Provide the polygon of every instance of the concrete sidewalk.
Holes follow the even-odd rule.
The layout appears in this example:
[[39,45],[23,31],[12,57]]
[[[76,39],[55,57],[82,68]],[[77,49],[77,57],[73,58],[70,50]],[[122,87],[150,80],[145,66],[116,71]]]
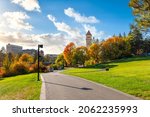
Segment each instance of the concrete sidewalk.
[[103,85],[77,77],[61,74],[58,72],[53,72],[49,73],[45,73],[41,75],[42,79],[42,84],[41,95],[40,99],[43,100],[137,100],[140,99],[130,95],[129,95],[119,91],[112,88],[107,87]]

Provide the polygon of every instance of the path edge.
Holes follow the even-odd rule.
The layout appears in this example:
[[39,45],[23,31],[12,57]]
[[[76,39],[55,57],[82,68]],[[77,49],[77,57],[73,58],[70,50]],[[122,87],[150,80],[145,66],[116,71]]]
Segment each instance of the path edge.
[[41,91],[40,96],[40,100],[46,100],[46,86],[45,81],[42,75],[43,74],[40,75],[42,82]]

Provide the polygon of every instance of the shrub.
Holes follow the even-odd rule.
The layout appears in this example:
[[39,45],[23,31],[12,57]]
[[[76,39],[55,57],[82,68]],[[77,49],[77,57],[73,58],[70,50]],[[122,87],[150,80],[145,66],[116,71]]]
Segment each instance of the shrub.
[[19,58],[19,62],[32,63],[33,63],[33,57],[31,55],[24,53],[26,54],[24,54]]
[[12,69],[13,73],[16,75],[24,74],[29,73],[29,71],[28,67],[25,63],[21,62],[17,62],[13,64]]
[[89,66],[94,65],[94,61],[91,59],[87,61],[85,61],[85,66]]
[[0,78],[4,77],[6,73],[6,71],[4,69],[0,68]]
[[[31,73],[39,71],[38,70],[38,63],[34,63],[36,64],[32,64],[29,68],[29,72]],[[42,62],[40,62],[40,72],[47,72],[48,70],[48,69],[44,64],[43,66]]]
[[48,72],[48,70],[47,66],[43,65],[41,66],[40,67],[40,72]]
[[35,64],[31,65],[29,68],[29,72],[31,73],[34,73],[35,72],[34,65]]
[[53,70],[58,70],[58,68],[56,64],[54,64],[51,66],[55,69]]
[[36,64],[32,64],[31,66],[30,64],[29,71],[31,73],[33,73],[38,71],[38,65]]
[[15,75],[13,72],[14,71],[4,69],[0,69],[0,76],[1,78],[5,77],[9,77]]

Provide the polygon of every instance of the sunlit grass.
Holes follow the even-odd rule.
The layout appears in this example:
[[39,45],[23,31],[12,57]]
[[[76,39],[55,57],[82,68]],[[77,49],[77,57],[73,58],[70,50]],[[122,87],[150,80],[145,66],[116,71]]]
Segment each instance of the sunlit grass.
[[110,63],[108,64],[113,66],[115,67],[110,68],[110,70],[109,71],[105,71],[100,69],[88,68],[78,68],[65,70],[63,73],[67,74],[81,77],[92,81],[106,85],[122,91],[129,94],[145,99],[150,99],[150,57],[139,57],[141,58],[137,58],[123,59],[119,61]]
[[21,75],[12,77],[1,79],[0,80],[0,99],[3,100],[36,100],[40,98],[41,84],[41,82],[38,82],[37,79],[37,74],[33,73],[35,74]]

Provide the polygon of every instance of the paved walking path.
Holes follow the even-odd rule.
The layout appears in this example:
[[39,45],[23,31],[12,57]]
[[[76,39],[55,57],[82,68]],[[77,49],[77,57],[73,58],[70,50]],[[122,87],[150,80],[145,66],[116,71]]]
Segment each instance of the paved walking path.
[[100,84],[96,83],[77,77],[61,74],[58,72],[52,72],[50,73],[45,73],[41,75],[42,79],[42,82],[41,97],[39,97],[43,100],[81,100],[132,100],[139,99],[135,97],[121,92],[117,90],[110,88]]

